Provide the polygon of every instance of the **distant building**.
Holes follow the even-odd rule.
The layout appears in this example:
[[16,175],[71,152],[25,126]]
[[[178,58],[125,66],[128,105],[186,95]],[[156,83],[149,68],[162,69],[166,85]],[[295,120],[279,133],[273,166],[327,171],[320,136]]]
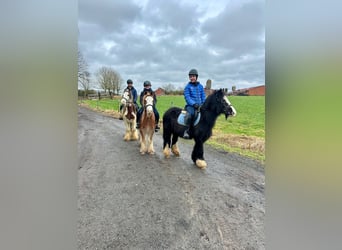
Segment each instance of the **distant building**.
[[258,86],[249,88],[239,89],[228,93],[228,95],[248,96],[265,96],[265,85],[262,85]]
[[155,94],[158,96],[165,95],[165,90],[159,87],[159,88],[155,90]]
[[[206,96],[210,95],[211,94],[216,90],[214,89],[208,89],[206,86],[204,89]],[[228,89],[227,88],[223,88],[224,94],[226,95],[228,91]]]
[[206,96],[207,96],[214,92],[214,90],[212,89],[204,88],[204,89]]

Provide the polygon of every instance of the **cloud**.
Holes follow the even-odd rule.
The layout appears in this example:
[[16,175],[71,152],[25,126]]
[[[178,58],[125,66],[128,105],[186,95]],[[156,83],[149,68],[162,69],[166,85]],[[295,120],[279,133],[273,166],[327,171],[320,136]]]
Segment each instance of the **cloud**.
[[178,87],[184,87],[188,79],[187,73],[192,68],[197,68],[199,72],[199,79],[204,85],[207,79],[213,79],[212,88],[224,87],[229,89],[233,84],[240,88],[264,84],[264,1],[194,1],[178,1],[174,0],[164,1],[153,0],[137,1],[120,1],[88,1],[81,0],[79,4],[79,48],[89,65],[90,71],[94,72],[101,66],[110,66],[119,72],[124,80],[129,78],[133,79],[138,89],[145,80],[150,80],[155,88],[171,83]]

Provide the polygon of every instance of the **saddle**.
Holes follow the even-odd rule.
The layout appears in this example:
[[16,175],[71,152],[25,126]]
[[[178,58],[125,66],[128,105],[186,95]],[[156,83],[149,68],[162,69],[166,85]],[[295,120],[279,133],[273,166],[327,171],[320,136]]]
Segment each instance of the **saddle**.
[[[185,126],[188,126],[185,123],[185,117],[187,113],[187,111],[186,110],[182,110],[178,117],[177,116],[177,120],[178,124]],[[194,119],[194,120],[193,126],[195,126],[199,123],[201,115],[201,113],[200,112],[196,112]]]

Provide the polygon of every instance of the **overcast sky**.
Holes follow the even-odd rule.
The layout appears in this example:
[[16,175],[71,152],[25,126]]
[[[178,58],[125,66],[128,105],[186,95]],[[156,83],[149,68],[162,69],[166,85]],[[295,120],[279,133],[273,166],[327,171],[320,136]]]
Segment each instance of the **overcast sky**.
[[234,84],[238,89],[256,86],[265,84],[265,0],[259,0],[97,0],[79,0],[79,49],[82,53],[89,66],[89,71],[93,74],[102,66],[109,66],[116,70],[124,80],[124,87],[128,78],[132,79],[136,88],[141,90],[144,80],[151,81],[153,90],[171,83],[177,88],[183,88],[188,81],[188,73],[190,69],[195,68],[199,71],[199,81],[205,86],[207,80],[212,79],[212,89],[226,88],[230,90]]

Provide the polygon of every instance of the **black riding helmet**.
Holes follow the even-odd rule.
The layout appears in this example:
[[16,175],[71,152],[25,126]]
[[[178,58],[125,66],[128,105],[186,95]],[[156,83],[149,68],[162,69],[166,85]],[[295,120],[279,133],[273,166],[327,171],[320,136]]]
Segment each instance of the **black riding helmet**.
[[150,81],[145,81],[144,83],[144,87],[148,86],[152,86],[151,85]]
[[196,69],[192,69],[189,71],[189,75],[196,75],[197,78],[198,76],[198,71]]
[[133,81],[130,79],[128,79],[127,82],[127,84],[133,84]]

